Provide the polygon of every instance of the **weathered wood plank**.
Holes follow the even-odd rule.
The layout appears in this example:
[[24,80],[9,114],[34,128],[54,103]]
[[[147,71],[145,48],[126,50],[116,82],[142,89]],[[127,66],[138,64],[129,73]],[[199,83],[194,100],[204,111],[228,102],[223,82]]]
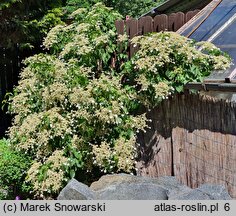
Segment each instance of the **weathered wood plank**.
[[[137,20],[133,18],[129,19],[126,22],[126,32],[129,37],[129,39],[133,39],[132,38],[139,35],[138,30],[138,20]],[[129,50],[130,48],[129,53],[129,57],[132,57],[137,50],[137,47],[135,47],[131,44],[130,43]]]
[[153,32],[153,21],[152,17],[148,16],[144,17],[143,17],[138,20],[139,35],[143,35],[150,32]]
[[186,23],[191,19],[198,13],[201,11],[199,10],[193,10],[195,11],[190,11],[185,14],[185,21]]
[[[175,13],[169,14],[171,15],[166,15],[164,14],[158,15],[153,18],[150,16],[143,17],[138,20],[137,20],[133,18],[129,18],[125,21],[119,20],[115,22],[116,29],[118,34],[123,34],[126,30],[126,32],[130,39],[131,39],[135,36],[139,35],[143,35],[150,32],[172,31],[176,31],[185,24],[187,20],[188,20],[192,17],[197,13],[197,9],[196,11],[192,11],[185,14],[181,12]],[[129,52],[129,56],[132,57],[135,52],[137,51],[138,47],[136,47],[130,46],[128,52]]]
[[123,35],[124,33],[125,24],[124,20],[117,20],[115,23],[116,29],[118,34],[119,34]]
[[160,15],[158,15],[154,17],[154,24],[153,29],[155,32],[159,32],[168,30],[168,16],[164,14]]
[[[178,95],[168,100],[163,101],[160,105],[147,115],[153,120],[152,127],[152,134],[158,135],[158,144],[160,150],[150,142],[150,132],[143,134],[144,138],[140,144],[143,150],[139,162],[140,165],[146,156],[145,165],[146,173],[142,172],[139,174],[144,175],[158,176],[162,176],[169,172],[182,182],[193,188],[195,188],[204,183],[224,184],[232,197],[236,199],[236,131],[235,129],[236,103],[227,101],[220,100],[204,95],[190,95]],[[147,143],[148,145],[149,156],[145,155],[145,150],[147,153]],[[168,160],[172,163],[165,166]],[[142,164],[140,168],[144,167]]]

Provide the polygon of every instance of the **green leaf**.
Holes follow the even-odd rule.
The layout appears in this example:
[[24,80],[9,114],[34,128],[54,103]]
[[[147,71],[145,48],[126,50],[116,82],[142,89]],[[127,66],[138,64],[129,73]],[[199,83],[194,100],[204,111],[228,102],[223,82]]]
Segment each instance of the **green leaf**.
[[71,179],[75,177],[75,171],[74,170],[70,170],[70,177]]

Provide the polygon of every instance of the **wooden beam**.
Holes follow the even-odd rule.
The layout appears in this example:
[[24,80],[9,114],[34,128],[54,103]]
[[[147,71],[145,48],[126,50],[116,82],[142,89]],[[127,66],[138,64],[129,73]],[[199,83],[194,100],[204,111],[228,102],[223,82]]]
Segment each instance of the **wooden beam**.
[[231,92],[236,92],[236,84],[234,83],[187,83],[184,88],[187,89],[191,89],[207,91],[214,91]]

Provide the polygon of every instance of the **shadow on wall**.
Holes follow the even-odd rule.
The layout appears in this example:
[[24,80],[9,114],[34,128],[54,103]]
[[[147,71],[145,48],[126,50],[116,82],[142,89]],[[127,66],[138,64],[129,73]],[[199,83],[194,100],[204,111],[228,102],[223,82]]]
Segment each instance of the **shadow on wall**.
[[0,111],[0,138],[4,137],[5,135],[6,130],[7,130],[10,125],[11,121],[11,117],[1,110]]
[[0,138],[4,136],[7,129],[10,125],[11,121],[11,116],[6,114],[6,109],[2,111],[2,101],[4,98],[6,93],[8,92],[12,92],[14,86],[17,85],[18,81],[18,77],[21,69],[23,65],[21,61],[27,57],[40,52],[41,51],[40,46],[39,44],[34,44],[32,45],[36,48],[32,50],[31,49],[27,49],[21,50],[19,44],[15,44],[10,48],[8,48],[0,46]]
[[[236,127],[235,123],[236,117],[236,103],[219,99],[214,98],[207,95],[183,94],[179,94],[181,95],[176,95],[169,99],[162,102],[159,106],[148,112],[147,117],[153,121],[149,125],[152,129],[148,129],[146,133],[140,132],[138,139],[138,143],[142,145],[140,145],[140,156],[142,159],[149,160],[153,158],[154,154],[152,150],[154,145],[155,145],[163,140],[167,140],[171,138],[173,130],[178,127],[186,129],[188,132],[192,132],[196,130],[206,130],[210,132],[217,132],[221,134],[227,134],[236,135]],[[145,154],[141,155],[143,151]]]
[[204,183],[215,183],[225,185],[228,189],[232,197],[236,197],[236,135],[236,103],[217,99],[208,96],[191,94],[185,94],[174,96],[168,100],[163,101],[159,106],[148,113],[148,118],[152,119],[149,130],[145,133],[141,132],[138,137],[139,149],[139,157],[137,165],[138,171],[137,175],[145,175],[154,177],[161,176],[175,176],[183,183],[193,188],[195,188]]

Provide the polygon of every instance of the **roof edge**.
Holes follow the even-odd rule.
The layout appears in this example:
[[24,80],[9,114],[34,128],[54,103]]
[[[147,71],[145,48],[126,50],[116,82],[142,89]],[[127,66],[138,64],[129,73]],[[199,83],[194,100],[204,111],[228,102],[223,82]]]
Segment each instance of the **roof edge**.
[[191,36],[191,35],[209,16],[214,10],[222,1],[223,0],[212,0],[212,2],[211,2],[206,6],[198,13],[191,19],[186,23],[178,30],[177,29],[177,33],[182,34],[183,34],[186,29],[190,26],[194,24],[194,22],[198,22],[197,26],[195,26],[191,32],[184,36],[188,37]]

